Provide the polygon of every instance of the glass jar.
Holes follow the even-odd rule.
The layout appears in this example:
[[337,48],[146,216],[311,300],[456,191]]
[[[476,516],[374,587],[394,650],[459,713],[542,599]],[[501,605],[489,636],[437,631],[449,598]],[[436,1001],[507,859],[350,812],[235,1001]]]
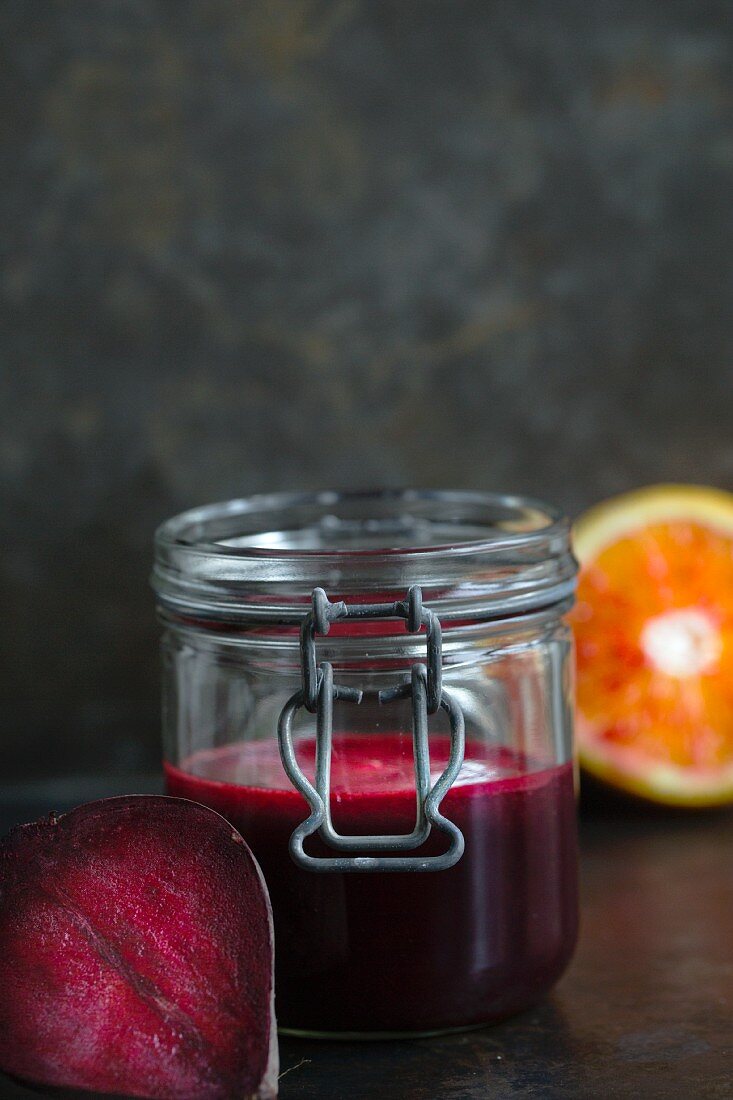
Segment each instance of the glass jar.
[[474,1026],[504,1018],[537,1000],[560,976],[573,953],[577,928],[577,853],[571,719],[572,636],[563,616],[572,602],[576,572],[566,520],[552,508],[529,499],[474,493],[387,491],[262,496],[194,509],[167,522],[157,531],[154,582],[165,632],[163,644],[165,768],[169,793],[210,805],[237,826],[260,862],[272,899],[276,941],[276,1005],[281,1029],[296,1033],[371,1036],[419,1034]]

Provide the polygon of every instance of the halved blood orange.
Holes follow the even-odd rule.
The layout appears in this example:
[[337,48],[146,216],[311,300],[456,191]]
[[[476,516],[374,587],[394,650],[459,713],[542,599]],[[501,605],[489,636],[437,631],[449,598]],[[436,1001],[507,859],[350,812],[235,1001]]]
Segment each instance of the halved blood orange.
[[608,784],[668,805],[697,806],[733,803],[733,495],[714,489],[682,485],[651,486],[613,499],[591,509],[575,525],[575,550],[581,564],[577,603],[571,615],[577,650],[577,742],[581,766]]

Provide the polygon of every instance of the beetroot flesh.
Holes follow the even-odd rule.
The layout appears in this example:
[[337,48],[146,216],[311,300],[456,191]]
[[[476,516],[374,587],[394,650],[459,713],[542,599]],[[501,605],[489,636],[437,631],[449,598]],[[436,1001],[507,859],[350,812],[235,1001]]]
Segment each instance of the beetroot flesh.
[[160,796],[126,796],[86,804],[64,815],[17,827],[0,844],[0,1068],[13,1077],[35,1084],[109,1095],[179,1100],[269,1100],[277,1095],[277,1051],[274,1006],[272,915],[260,868],[239,834],[217,813],[191,801]]

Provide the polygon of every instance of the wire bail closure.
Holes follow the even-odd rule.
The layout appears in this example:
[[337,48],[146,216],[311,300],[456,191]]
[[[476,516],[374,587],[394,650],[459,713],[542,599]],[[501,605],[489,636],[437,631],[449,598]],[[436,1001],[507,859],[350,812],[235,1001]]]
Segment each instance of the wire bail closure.
[[[288,846],[292,857],[299,866],[317,872],[439,871],[455,865],[464,852],[464,838],[459,828],[439,812],[440,803],[458,775],[463,762],[465,735],[463,712],[457,702],[442,685],[442,629],[437,615],[423,606],[420,586],[411,586],[404,601],[382,604],[347,605],[342,601],[331,603],[322,587],[312,590],[312,609],[303,620],[300,636],[302,687],[285,703],[278,722],[279,752],[288,777],[310,806],[311,815],[294,830]],[[329,662],[317,663],[316,636],[329,634],[331,623],[348,619],[380,619],[385,618],[404,618],[408,632],[415,634],[426,627],[427,664],[414,663],[409,680],[379,692],[379,704],[410,696],[412,703],[413,745],[417,811],[413,832],[401,835],[347,836],[336,833],[331,820],[330,789],[334,700],[347,700],[360,704],[363,692],[334,684],[332,666]],[[303,772],[296,759],[292,735],[294,716],[301,707],[316,715],[316,759],[315,788]],[[441,709],[447,713],[450,724],[450,752],[447,766],[431,788],[428,728],[428,716]],[[427,839],[433,826],[451,839],[447,851],[437,856],[369,856],[354,854],[369,851],[401,852],[417,850]],[[353,854],[331,857],[315,857],[304,852],[304,840],[316,832],[330,849]]]

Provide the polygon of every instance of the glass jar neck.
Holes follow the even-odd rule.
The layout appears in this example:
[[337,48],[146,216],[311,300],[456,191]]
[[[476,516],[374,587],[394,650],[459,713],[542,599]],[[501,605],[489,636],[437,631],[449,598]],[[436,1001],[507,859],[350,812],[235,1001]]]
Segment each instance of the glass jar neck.
[[[408,586],[420,585],[425,601],[448,628],[534,616],[552,608],[555,614],[573,595],[576,565],[571,553],[568,521],[553,508],[530,499],[477,493],[388,491],[367,493],[275,494],[216,504],[187,512],[167,522],[157,532],[153,585],[164,613],[194,624],[262,631],[269,626],[283,637],[307,615],[314,587],[323,587],[331,600],[380,603],[403,599]],[[359,634],[350,623],[349,635]]]

